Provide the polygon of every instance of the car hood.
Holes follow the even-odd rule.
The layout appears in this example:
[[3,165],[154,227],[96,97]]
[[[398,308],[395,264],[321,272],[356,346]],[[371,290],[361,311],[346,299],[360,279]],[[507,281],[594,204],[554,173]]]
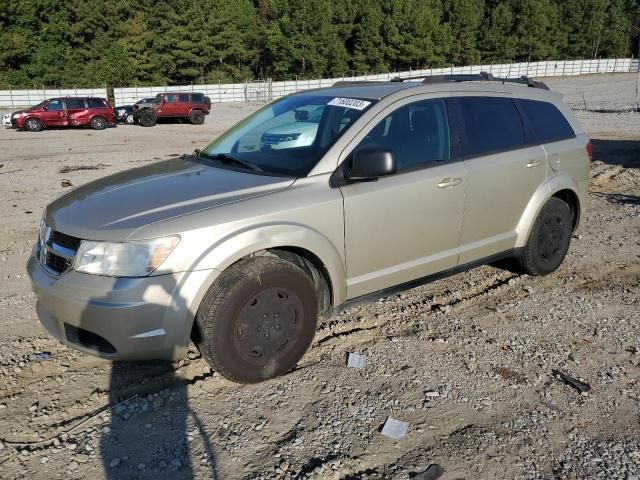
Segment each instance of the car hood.
[[295,179],[266,176],[198,164],[184,159],[174,159],[122,172],[91,182],[72,191],[52,202],[47,208],[46,224],[55,230],[83,239],[123,241],[140,227],[172,218],[275,192],[291,185]]

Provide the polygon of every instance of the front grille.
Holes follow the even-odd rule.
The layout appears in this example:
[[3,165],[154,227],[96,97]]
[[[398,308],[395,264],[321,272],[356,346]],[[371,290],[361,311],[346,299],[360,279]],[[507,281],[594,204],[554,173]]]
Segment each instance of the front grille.
[[261,141],[265,145],[276,145],[283,142],[289,137],[295,136],[297,134],[268,134],[266,133],[262,135]]
[[39,242],[39,251],[38,255],[40,262],[49,273],[58,276],[71,268],[77,251],[80,245],[81,240],[58,231],[54,231],[43,225]]
[[64,326],[66,339],[70,342],[95,351],[105,354],[111,354],[116,353],[115,347],[107,340],[103,337],[87,330],[73,326],[69,324],[65,323]]
[[45,260],[45,265],[51,270],[57,274],[59,274],[65,271],[71,267],[72,261],[61,256],[55,254],[47,250]]
[[51,231],[49,239],[49,244],[55,244],[74,251],[75,252],[79,247],[81,240],[75,237],[70,236],[65,234],[58,231]]

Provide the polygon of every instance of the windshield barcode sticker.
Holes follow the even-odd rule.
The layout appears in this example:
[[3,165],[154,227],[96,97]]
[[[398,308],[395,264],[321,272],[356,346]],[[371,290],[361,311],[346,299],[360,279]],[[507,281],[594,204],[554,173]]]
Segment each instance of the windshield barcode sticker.
[[369,101],[358,99],[339,97],[334,98],[334,99],[326,104],[330,106],[335,106],[349,108],[359,110],[363,110],[372,103]]

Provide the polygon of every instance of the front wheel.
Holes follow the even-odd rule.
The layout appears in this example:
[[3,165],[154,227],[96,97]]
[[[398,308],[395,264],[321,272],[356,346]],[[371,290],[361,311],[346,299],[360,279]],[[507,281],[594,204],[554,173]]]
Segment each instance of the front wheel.
[[145,110],[139,113],[138,122],[141,126],[146,127],[152,127],[156,125],[157,121],[157,117],[154,111],[149,110]]
[[551,197],[544,206],[536,219],[521,255],[517,260],[520,268],[524,273],[537,276],[546,275],[556,270],[562,263],[568,250],[572,233],[572,215],[569,206],[559,198]]
[[26,120],[25,125],[26,130],[33,132],[37,132],[42,131],[44,126],[42,122],[36,118],[30,118]]
[[205,358],[218,373],[230,380],[241,383],[254,383],[279,376],[291,370],[303,356],[312,341],[316,329],[318,314],[318,300],[315,286],[311,278],[297,265],[276,257],[256,257],[237,262],[222,273],[206,294],[196,316],[194,332],[194,341]]

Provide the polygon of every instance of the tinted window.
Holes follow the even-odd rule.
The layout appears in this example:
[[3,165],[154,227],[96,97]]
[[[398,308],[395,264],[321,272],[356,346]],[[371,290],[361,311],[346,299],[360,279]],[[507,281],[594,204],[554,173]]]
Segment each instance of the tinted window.
[[47,109],[50,111],[59,111],[64,109],[63,106],[62,100],[50,100],[47,105]]
[[192,102],[195,103],[204,103],[204,98],[203,94],[199,93],[196,93],[192,94]]
[[462,97],[457,99],[460,116],[463,155],[465,158],[517,148],[525,145],[525,137],[522,119],[513,101],[509,98],[475,97]]
[[179,97],[179,101],[182,102],[189,102],[189,94],[180,94]]
[[176,102],[177,98],[177,95],[175,94],[166,94],[164,98],[165,102],[169,103],[173,103]]
[[563,114],[552,104],[547,102],[530,100],[519,100],[519,103],[532,127],[537,141],[541,143],[546,143],[575,137],[575,133]]
[[413,103],[399,108],[386,117],[374,127],[356,149],[366,148],[378,148],[390,150],[393,154],[399,170],[405,170],[419,165],[437,161],[445,161],[450,159],[450,144],[448,123],[445,105],[442,100],[428,100]]
[[65,100],[65,101],[67,109],[82,109],[86,108],[85,105],[84,99],[73,98],[69,98]]
[[88,108],[106,108],[106,105],[105,105],[103,100],[94,98],[89,98],[88,100],[87,98]]

